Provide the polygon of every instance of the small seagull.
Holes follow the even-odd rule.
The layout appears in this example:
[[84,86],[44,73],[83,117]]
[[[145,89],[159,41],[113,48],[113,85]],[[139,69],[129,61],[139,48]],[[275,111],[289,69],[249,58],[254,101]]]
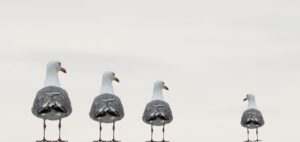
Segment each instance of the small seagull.
[[153,125],[156,126],[163,126],[163,130],[162,128],[163,134],[163,140],[160,142],[168,142],[164,140],[165,125],[169,123],[173,120],[172,112],[170,107],[168,103],[164,101],[163,95],[162,92],[163,89],[168,90],[170,90],[168,88],[163,81],[156,81],[154,84],[154,88],[153,93],[152,100],[147,104],[142,118],[144,122],[150,125],[151,125],[151,140],[146,142],[156,142],[154,141],[153,140]]
[[255,96],[251,94],[247,94],[246,99],[245,97],[244,101],[248,100],[248,107],[246,111],[244,111],[244,112],[241,119],[241,124],[242,126],[247,128],[247,137],[248,139],[244,142],[253,142],[251,141],[249,139],[249,129],[256,129],[256,134],[257,138],[254,142],[259,142],[260,140],[258,138],[258,128],[264,125],[264,120],[262,114],[256,107]]
[[[102,83],[101,94],[96,97],[95,98],[92,104],[89,115],[91,119],[92,119],[99,122],[99,140],[93,141],[96,142],[121,142],[116,140],[115,139],[115,122],[121,120],[124,116],[124,112],[123,107],[121,101],[119,97],[115,95],[112,84],[112,80],[113,81],[119,82],[119,79],[116,77],[114,72],[108,71],[103,74]],[[101,135],[102,128],[101,124],[104,123],[113,123],[113,137],[111,141],[106,141],[102,140]]]
[[60,87],[60,84],[58,76],[58,72],[60,71],[66,74],[66,70],[62,67],[61,68],[61,63],[58,61],[51,61],[47,64],[46,81],[45,79],[44,87],[37,92],[35,99],[33,103],[32,112],[36,117],[43,119],[43,129],[44,127],[43,135],[43,139],[36,142],[52,142],[47,140],[46,140],[45,136],[46,124],[46,120],[59,120],[59,135],[58,142],[67,142],[62,140],[61,139],[61,119],[70,115],[72,111],[71,103],[67,93],[64,89]]

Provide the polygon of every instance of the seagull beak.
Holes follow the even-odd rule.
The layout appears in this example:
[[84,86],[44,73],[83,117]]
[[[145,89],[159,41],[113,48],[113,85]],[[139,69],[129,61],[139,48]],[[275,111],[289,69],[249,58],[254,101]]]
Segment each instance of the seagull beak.
[[168,87],[164,85],[163,87],[165,90],[169,90],[169,88]]
[[115,76],[113,80],[115,80],[113,81],[119,82],[119,79],[116,77]]
[[61,66],[60,71],[62,71],[63,73],[67,73],[66,69],[62,67]]
[[244,101],[249,100],[246,98],[248,97],[244,98],[243,102]]

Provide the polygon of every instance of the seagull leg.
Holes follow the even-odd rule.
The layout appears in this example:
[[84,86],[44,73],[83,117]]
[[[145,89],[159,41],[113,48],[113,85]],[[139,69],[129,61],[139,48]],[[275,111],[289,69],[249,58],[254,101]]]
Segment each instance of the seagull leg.
[[256,128],[256,135],[257,137],[256,142],[262,141],[258,139],[258,128]]
[[95,140],[92,142],[104,142],[101,137],[102,127],[102,123],[103,122],[99,121],[99,140]]
[[244,141],[246,142],[250,142],[249,137],[249,128],[247,128],[247,140]]
[[249,129],[247,127],[247,141],[249,142],[250,141],[249,138]]
[[46,141],[45,136],[46,125],[45,121],[47,120],[43,119],[43,139],[42,140],[38,140],[35,142],[47,142],[47,139]]
[[148,142],[154,142],[153,139],[153,125],[151,125],[151,140],[149,141],[145,141]]
[[59,126],[58,124],[59,132],[59,137],[58,142],[68,142],[66,141],[61,140],[61,119],[59,119]]
[[165,128],[164,127],[166,125],[163,125],[163,130],[162,128],[163,135],[163,139],[162,142],[165,142],[164,137]]
[[115,122],[113,122],[113,137],[112,141],[114,142],[115,140]]
[[99,142],[102,142],[101,136],[102,128],[101,122],[99,122],[100,127],[99,125],[99,132],[100,130],[99,135]]
[[59,126],[58,124],[59,132],[59,137],[58,141],[62,140],[61,139],[61,119],[59,119]]
[[113,123],[113,137],[112,142],[121,142],[116,140],[115,139],[115,120]]
[[43,141],[46,141],[45,136],[46,125],[45,121],[47,120],[43,119]]
[[162,130],[163,134],[163,138],[162,142],[169,142],[164,139],[165,138],[164,133],[165,135],[165,125],[163,125],[163,129]]
[[151,142],[153,141],[153,125],[151,125]]

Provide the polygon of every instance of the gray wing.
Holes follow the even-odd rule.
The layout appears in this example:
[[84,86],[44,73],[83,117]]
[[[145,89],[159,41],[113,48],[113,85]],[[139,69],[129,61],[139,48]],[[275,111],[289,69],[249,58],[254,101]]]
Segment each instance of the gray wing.
[[160,126],[166,124],[170,123],[173,119],[173,117],[171,109],[168,103],[160,100],[156,100],[152,101],[147,104],[142,118],[145,123],[152,125]]
[[[65,90],[59,87],[52,86],[48,86],[43,88],[37,92],[35,99],[33,103],[32,112],[35,116],[45,119],[48,119],[53,120],[69,116],[71,114],[72,110],[70,99],[69,100],[68,94]],[[61,115],[57,116],[54,115],[50,116],[52,114],[48,113],[47,115],[47,111],[52,111],[50,110],[50,106],[54,106],[51,109],[52,109]]]
[[[110,122],[121,120],[124,116],[124,111],[123,106],[119,97],[115,95],[109,94],[102,94],[98,96],[97,96],[94,100],[89,113],[90,118],[91,118],[96,121],[101,121],[107,123],[112,123]],[[105,116],[108,115],[112,116],[111,117],[106,119]],[[108,117],[110,116],[106,116]],[[114,118],[111,118],[112,117]],[[99,119],[100,118],[102,119]]]
[[259,110],[255,109],[249,109],[245,111],[242,116],[241,121],[241,125],[244,127],[249,128],[251,129],[260,127],[264,125],[264,120],[262,114]]

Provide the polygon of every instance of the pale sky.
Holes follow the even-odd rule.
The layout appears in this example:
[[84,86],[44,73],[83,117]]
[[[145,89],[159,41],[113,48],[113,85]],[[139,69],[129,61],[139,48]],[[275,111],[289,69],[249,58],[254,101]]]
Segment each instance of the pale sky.
[[[114,83],[115,92],[121,99],[124,106],[125,118],[116,124],[116,138],[125,142],[138,142],[150,140],[150,126],[144,123],[141,118],[146,104],[150,101],[154,80],[164,80],[171,91],[164,91],[165,101],[169,102],[173,111],[174,119],[172,123],[166,126],[166,139],[173,142],[192,141],[206,141],[211,142],[228,141],[241,142],[246,139],[246,129],[240,125],[240,117],[248,105],[242,101],[247,93],[255,94],[258,107],[264,115],[266,124],[259,130],[260,138],[267,142],[295,141],[299,139],[300,115],[300,38],[300,1],[296,0],[215,0],[211,1],[187,0],[157,0],[145,1],[141,0],[103,1],[53,0],[49,1],[33,0],[13,0],[7,1],[1,0],[0,5],[0,81],[1,89],[0,110],[1,114],[0,121],[0,141],[12,142],[21,140],[31,142],[42,138],[42,120],[32,115],[31,108],[36,92],[43,87],[47,62],[54,59],[62,62],[62,66],[67,69],[68,74],[60,74],[61,86],[66,89],[72,102],[73,112],[70,116],[62,121],[62,138],[74,142],[92,141],[98,138],[98,123],[89,118],[88,114],[94,97],[99,95],[102,73],[109,70],[114,71],[121,83]],[[58,138],[57,120],[53,122],[47,121],[47,138],[53,140]],[[110,139],[112,135],[111,125],[104,125],[103,134],[104,139]],[[155,127],[155,140],[162,140],[161,127]],[[251,131],[251,136],[255,139],[255,131]]]

